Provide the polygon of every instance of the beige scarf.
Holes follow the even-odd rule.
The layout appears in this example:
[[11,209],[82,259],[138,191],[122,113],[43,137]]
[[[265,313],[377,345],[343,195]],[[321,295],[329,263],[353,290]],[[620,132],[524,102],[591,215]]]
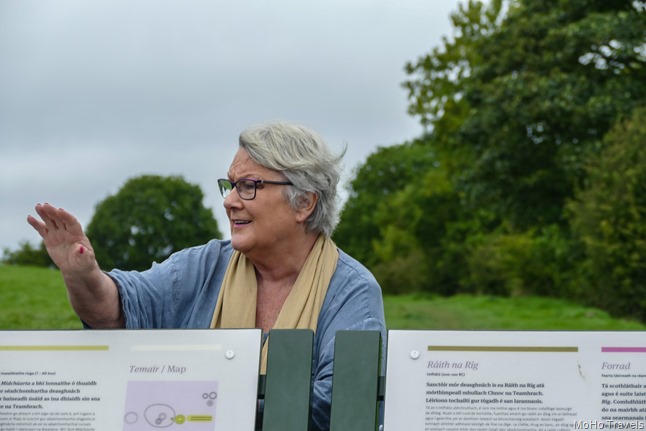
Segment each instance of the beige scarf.
[[[316,331],[319,314],[331,279],[335,271],[339,254],[336,246],[331,239],[320,235],[307,258],[284,304],[274,325],[273,329],[310,329]],[[257,282],[254,265],[241,253],[234,251],[227,268],[217,301],[210,328],[254,328],[256,324]],[[262,351],[261,372],[265,374],[267,357],[267,342],[265,342]]]

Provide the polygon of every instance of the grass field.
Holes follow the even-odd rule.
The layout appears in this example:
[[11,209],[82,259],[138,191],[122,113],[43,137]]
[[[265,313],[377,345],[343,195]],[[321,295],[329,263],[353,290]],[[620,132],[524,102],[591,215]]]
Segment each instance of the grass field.
[[[503,330],[646,330],[646,324],[610,318],[608,314],[598,309],[582,307],[562,300],[536,297],[522,298],[506,298],[479,296],[459,296],[448,298],[439,298],[418,295],[388,296],[384,297],[387,325],[389,329]],[[40,268],[0,266],[0,330],[15,329],[81,329],[81,324],[69,305],[63,281],[58,271]]]
[[434,298],[418,296],[385,297],[386,318],[389,329],[425,329],[468,330],[591,330],[599,331],[616,330],[646,330],[646,325],[637,322],[611,318],[606,312],[598,309],[585,307],[559,299],[534,297],[500,298],[502,297],[460,295],[448,298]]
[[80,329],[82,326],[69,304],[65,287],[60,273],[56,270],[40,268],[9,266],[0,266],[0,305],[2,310],[0,314],[0,329]]

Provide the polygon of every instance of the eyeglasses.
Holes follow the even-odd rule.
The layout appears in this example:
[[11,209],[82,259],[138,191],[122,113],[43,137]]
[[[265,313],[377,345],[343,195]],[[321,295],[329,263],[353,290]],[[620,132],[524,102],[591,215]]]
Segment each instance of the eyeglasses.
[[258,180],[242,178],[235,182],[232,182],[227,179],[218,179],[218,184],[221,195],[226,198],[235,186],[235,188],[240,198],[244,200],[253,200],[256,196],[256,191],[259,185],[261,189],[264,184],[283,185],[293,185],[293,183],[288,181],[280,181]]

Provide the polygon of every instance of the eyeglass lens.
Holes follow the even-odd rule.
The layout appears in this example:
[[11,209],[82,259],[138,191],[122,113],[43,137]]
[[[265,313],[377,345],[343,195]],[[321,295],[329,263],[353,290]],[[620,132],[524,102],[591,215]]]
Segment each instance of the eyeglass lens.
[[225,199],[232,190],[235,185],[237,192],[243,200],[244,199],[249,200],[255,198],[256,188],[256,182],[252,180],[240,180],[234,183],[228,180],[222,179],[217,181],[218,183],[221,194]]

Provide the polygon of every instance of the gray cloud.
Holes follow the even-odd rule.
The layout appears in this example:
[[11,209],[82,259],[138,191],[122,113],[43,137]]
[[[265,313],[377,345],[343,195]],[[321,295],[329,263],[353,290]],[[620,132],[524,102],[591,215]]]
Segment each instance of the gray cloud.
[[3,210],[0,219],[0,248],[15,248],[20,240],[39,241],[24,219],[36,203],[47,201],[70,210],[86,225],[97,202],[118,190],[127,179],[145,173],[183,175],[188,181],[199,184],[206,194],[206,205],[213,208],[223,231],[227,226],[214,180],[224,175],[236,149],[238,133],[249,124],[276,118],[298,121],[322,133],[336,150],[347,144],[346,175],[377,147],[400,143],[422,133],[417,121],[406,114],[406,92],[399,86],[404,79],[403,64],[427,52],[450,33],[449,13],[457,8],[457,0],[358,1],[332,0],[324,2],[283,1],[143,0],[58,0],[52,3],[35,0],[7,0],[0,3],[0,200]]

